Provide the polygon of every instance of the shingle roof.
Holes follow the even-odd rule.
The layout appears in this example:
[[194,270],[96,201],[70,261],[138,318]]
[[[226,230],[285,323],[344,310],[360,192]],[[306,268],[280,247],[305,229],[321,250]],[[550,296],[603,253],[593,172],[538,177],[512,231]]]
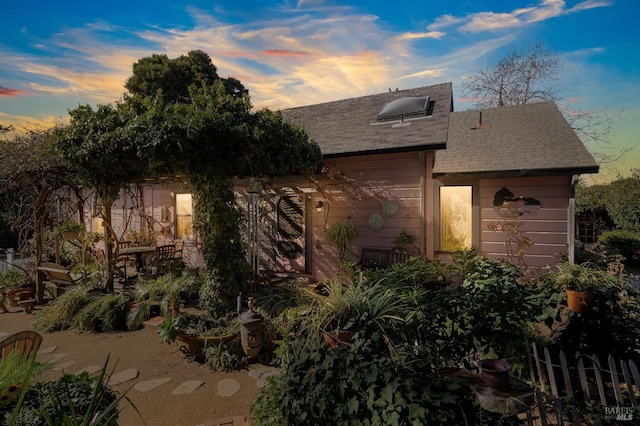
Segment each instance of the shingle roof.
[[[283,110],[283,116],[293,123],[304,127],[311,137],[320,147],[324,157],[334,157],[443,148],[446,144],[449,125],[449,116],[452,109],[452,83],[443,84],[385,93]],[[394,128],[392,122],[376,123],[377,115],[387,103],[400,98],[418,96],[429,96],[431,101],[435,101],[432,116],[407,122],[412,124]]]
[[[446,150],[437,152],[433,171],[434,175],[451,174],[531,174],[598,173],[598,165],[553,102],[540,103],[452,113],[450,118],[449,137]],[[476,129],[480,118],[482,112],[482,123],[484,127]]]

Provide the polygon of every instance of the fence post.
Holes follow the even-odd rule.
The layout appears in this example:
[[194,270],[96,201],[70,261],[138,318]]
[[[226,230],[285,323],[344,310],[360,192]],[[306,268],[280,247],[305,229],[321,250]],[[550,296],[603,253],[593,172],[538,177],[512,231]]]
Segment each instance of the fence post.
[[13,248],[8,248],[6,251],[7,254],[7,258],[8,270],[12,270],[14,266],[14,255],[15,253]]

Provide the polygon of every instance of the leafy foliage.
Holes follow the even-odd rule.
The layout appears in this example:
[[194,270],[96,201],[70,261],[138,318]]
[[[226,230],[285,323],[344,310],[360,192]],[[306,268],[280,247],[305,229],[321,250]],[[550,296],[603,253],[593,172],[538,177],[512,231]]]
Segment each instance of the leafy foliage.
[[622,261],[627,265],[632,265],[640,263],[640,233],[623,230],[614,230],[602,234],[598,239],[598,243],[610,259],[616,256],[623,257]]
[[[23,399],[18,400],[12,413],[3,413],[9,424],[17,426],[40,426],[67,425],[98,426],[117,425],[118,416],[120,411],[118,405],[126,394],[117,395],[105,381],[108,358],[99,376],[91,376],[87,371],[76,375],[66,374],[56,381],[44,381],[30,384],[24,390],[22,395]],[[137,411],[136,406],[131,406]]]

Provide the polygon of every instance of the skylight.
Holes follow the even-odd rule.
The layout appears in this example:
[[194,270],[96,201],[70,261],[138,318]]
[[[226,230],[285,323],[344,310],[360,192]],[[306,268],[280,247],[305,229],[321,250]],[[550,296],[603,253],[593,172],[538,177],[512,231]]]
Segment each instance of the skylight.
[[384,121],[403,120],[409,118],[413,118],[428,115],[430,99],[427,95],[423,97],[404,97],[390,102],[378,113],[377,118],[378,121]]

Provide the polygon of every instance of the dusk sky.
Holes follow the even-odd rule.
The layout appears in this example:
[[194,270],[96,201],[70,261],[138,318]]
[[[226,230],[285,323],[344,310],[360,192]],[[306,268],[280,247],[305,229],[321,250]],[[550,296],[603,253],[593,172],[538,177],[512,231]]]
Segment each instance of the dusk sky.
[[[249,90],[254,107],[280,109],[421,86],[452,81],[455,111],[463,111],[472,105],[462,97],[461,81],[473,71],[490,67],[514,49],[524,50],[529,42],[541,41],[556,52],[563,68],[555,85],[572,110],[608,109],[622,113],[613,122],[612,146],[605,151],[614,156],[620,149],[636,147],[640,137],[640,3],[636,0],[563,0],[373,1],[199,1],[65,1],[61,2],[24,0],[5,2],[0,19],[0,124],[32,127],[39,123],[48,126],[68,119],[68,111],[82,104],[108,104],[120,99],[134,62],[158,52],[174,58],[199,48],[209,54],[221,77],[237,77]],[[640,146],[616,164],[617,172],[628,175],[631,168],[640,168]]]

